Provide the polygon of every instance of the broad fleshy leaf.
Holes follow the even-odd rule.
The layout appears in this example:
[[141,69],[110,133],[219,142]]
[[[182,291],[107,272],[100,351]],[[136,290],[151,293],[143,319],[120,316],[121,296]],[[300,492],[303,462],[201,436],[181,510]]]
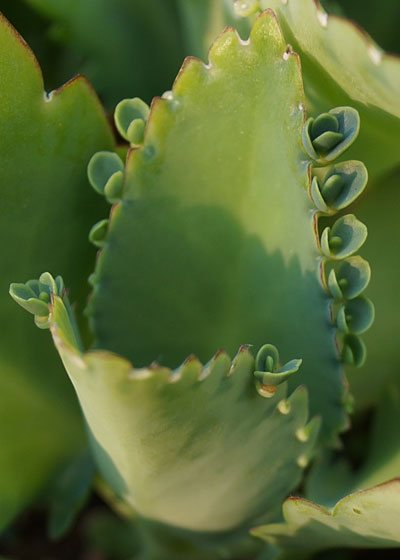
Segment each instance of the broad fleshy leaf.
[[0,283],[0,314],[3,326],[0,344],[0,527],[4,526],[20,509],[35,497],[63,460],[84,444],[79,412],[74,397],[59,365],[56,353],[47,345],[46,338],[15,309],[6,293],[10,280],[33,271],[40,272],[46,261],[50,267],[68,274],[76,297],[83,301],[87,292],[82,276],[88,268],[93,254],[91,247],[83,241],[92,222],[102,212],[98,197],[87,188],[84,169],[94,150],[112,148],[113,139],[105,116],[97,98],[87,81],[80,76],[48,95],[43,90],[43,79],[36,59],[24,41],[2,16],[0,22],[0,119],[1,127],[0,150],[0,234],[2,239]]
[[176,371],[156,364],[137,370],[127,359],[106,351],[81,352],[68,303],[53,295],[49,323],[54,341],[77,393],[88,424],[93,454],[104,477],[116,494],[146,518],[194,531],[229,531],[259,517],[270,519],[276,515],[282,500],[289,490],[298,484],[302,470],[310,459],[319,429],[319,419],[315,418],[307,424],[308,402],[306,388],[300,387],[286,400],[287,383],[281,383],[267,399],[256,391],[255,361],[248,347],[242,347],[233,361],[221,350],[204,366],[192,355]]
[[[270,341],[279,348],[285,361],[295,356],[303,359],[302,378],[310,393],[311,414],[324,413],[323,438],[333,441],[336,430],[345,427],[344,392],[340,360],[336,345],[336,329],[331,319],[331,299],[321,283],[320,268],[321,250],[316,234],[318,216],[308,195],[310,162],[302,148],[302,131],[304,120],[302,83],[298,58],[287,48],[274,15],[268,11],[255,22],[249,42],[242,42],[234,30],[226,30],[211,48],[209,66],[193,58],[186,61],[171,92],[153,102],[141,147],[130,152],[126,163],[124,186],[120,202],[113,207],[107,231],[100,224],[95,230],[97,243],[103,247],[92,280],[94,290],[88,309],[90,321],[96,338],[95,347],[114,351],[130,359],[139,368],[155,361],[175,368],[192,352],[204,362],[221,347],[232,356],[243,343],[259,347]],[[353,253],[365,241],[366,228],[351,217],[352,228],[345,226],[338,228]],[[348,252],[335,249],[335,258],[343,258]],[[290,380],[288,385],[293,389],[298,382]]]
[[309,553],[324,549],[349,547],[360,548],[371,548],[400,547],[400,479],[394,479],[384,484],[362,491],[347,496],[341,500],[330,510],[302,498],[290,498],[283,504],[283,514],[286,522],[262,526],[252,530],[252,534],[266,540],[270,543],[289,550],[296,550],[296,554],[300,554],[305,551]]

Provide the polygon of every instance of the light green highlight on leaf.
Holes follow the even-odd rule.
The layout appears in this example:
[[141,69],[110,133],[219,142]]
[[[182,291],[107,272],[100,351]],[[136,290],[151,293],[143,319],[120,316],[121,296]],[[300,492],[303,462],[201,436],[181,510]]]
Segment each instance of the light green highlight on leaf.
[[[289,487],[294,487],[299,481],[301,470],[298,459],[311,457],[320,422],[315,420],[306,427],[308,403],[306,388],[300,388],[291,395],[288,401],[291,410],[283,415],[277,405],[286,396],[287,384],[280,385],[272,399],[264,399],[257,394],[254,377],[254,358],[247,347],[242,347],[233,361],[221,350],[204,367],[196,357],[190,357],[177,369],[173,370],[157,365],[136,369],[126,359],[105,351],[94,351],[82,354],[76,347],[70,315],[60,297],[54,297],[51,314],[51,333],[77,392],[89,426],[93,453],[102,474],[118,496],[146,517],[183,528],[200,531],[223,531],[238,527],[261,515],[271,519]],[[296,438],[296,433],[304,428],[307,438]]]
[[283,508],[285,523],[272,524],[259,527],[252,531],[253,535],[263,538],[272,544],[291,550],[304,551],[310,552],[334,547],[375,548],[398,547],[400,543],[400,537],[398,529],[400,525],[400,479],[395,479],[384,484],[352,494],[342,499],[330,510],[301,498],[291,498],[285,501]]

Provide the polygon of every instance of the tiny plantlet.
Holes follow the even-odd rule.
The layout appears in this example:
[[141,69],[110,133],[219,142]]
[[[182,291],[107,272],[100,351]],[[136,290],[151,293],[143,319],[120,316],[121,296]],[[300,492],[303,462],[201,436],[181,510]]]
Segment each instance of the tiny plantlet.
[[[329,549],[373,551],[400,547],[400,437],[400,388],[396,338],[399,309],[396,274],[398,230],[395,184],[400,132],[400,59],[386,54],[346,18],[328,14],[317,0],[152,0],[131,8],[98,3],[96,19],[120,40],[115,60],[94,40],[91,8],[71,14],[67,7],[33,6],[64,28],[95,66],[102,61],[111,78],[93,76],[106,110],[82,75],[47,96],[35,56],[3,16],[0,20],[0,95],[3,118],[1,226],[6,247],[1,277],[13,300],[32,315],[39,334],[3,291],[4,337],[0,345],[0,398],[3,408],[0,495],[0,529],[6,530],[19,512],[42,500],[48,513],[48,539],[67,538],[78,512],[85,508],[93,489],[115,513],[109,533],[125,535],[100,553],[121,560],[305,560]],[[152,102],[142,100],[134,78],[127,78],[128,96],[116,76],[119,62],[125,61],[132,12],[139,75],[148,55],[139,44],[159,45],[167,67],[181,51],[175,36],[198,56],[187,56],[171,88],[164,93],[151,89]],[[36,462],[29,477],[20,466],[32,454]],[[372,434],[365,433],[363,418],[372,418]],[[86,553],[95,553],[100,545],[87,543]],[[113,105],[113,127],[105,113]]]

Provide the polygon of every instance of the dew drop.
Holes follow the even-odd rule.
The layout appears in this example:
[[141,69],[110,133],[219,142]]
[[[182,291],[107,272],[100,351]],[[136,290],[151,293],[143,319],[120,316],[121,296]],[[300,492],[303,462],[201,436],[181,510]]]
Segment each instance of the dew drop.
[[308,438],[308,435],[305,429],[303,428],[301,428],[296,431],[296,439],[302,443],[307,442]]
[[236,0],[234,7],[235,14],[240,17],[247,17],[253,14],[260,9],[259,2],[258,0]]
[[327,28],[328,22],[328,13],[318,10],[317,13],[317,17],[320,24],[323,28]]
[[278,403],[277,408],[280,413],[285,415],[289,413],[290,411],[290,404],[287,400],[283,399]]
[[162,94],[162,98],[165,99],[169,100],[173,100],[173,92],[171,90],[167,90]]
[[289,44],[283,54],[283,58],[286,62],[287,61],[292,53],[292,48]]
[[308,465],[308,460],[306,456],[304,455],[300,455],[297,460],[297,463],[299,467],[304,468]]
[[266,398],[272,398],[275,394],[277,390],[278,387],[276,385],[274,386],[262,384],[257,385],[257,390],[260,395]]
[[371,44],[368,48],[368,53],[371,60],[375,65],[379,65],[382,61],[382,57],[383,55],[381,50],[375,46]]

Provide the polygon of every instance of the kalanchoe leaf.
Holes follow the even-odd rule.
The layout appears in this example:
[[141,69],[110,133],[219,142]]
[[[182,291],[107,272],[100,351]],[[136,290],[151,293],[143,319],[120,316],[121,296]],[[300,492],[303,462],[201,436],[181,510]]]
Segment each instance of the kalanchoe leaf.
[[351,149],[351,158],[362,160],[368,168],[371,178],[375,178],[398,165],[399,157],[396,139],[400,136],[400,63],[398,57],[383,52],[364,31],[352,22],[342,17],[327,14],[318,0],[297,0],[284,2],[280,0],[260,0],[261,9],[273,9],[279,21],[286,40],[301,57],[308,114],[315,118],[321,113],[327,112],[333,105],[354,107],[359,113],[363,125],[358,141]]
[[148,105],[138,98],[131,99],[126,99],[120,102],[116,107],[114,117],[116,126],[121,136],[133,145],[139,145],[143,143],[145,125],[150,111]]
[[[324,414],[323,438],[336,443],[335,433],[347,424],[342,402],[344,388],[340,359],[335,341],[336,331],[330,315],[330,295],[321,284],[317,270],[321,252],[315,234],[314,207],[308,197],[310,160],[305,160],[301,145],[301,135],[304,122],[303,97],[300,69],[297,57],[287,46],[272,14],[267,12],[257,19],[248,42],[242,42],[233,29],[227,29],[211,48],[208,66],[193,58],[186,61],[171,91],[154,101],[147,121],[143,145],[129,152],[126,163],[124,187],[121,200],[113,209],[104,246],[98,257],[95,275],[90,278],[94,288],[88,307],[88,314],[95,337],[95,348],[113,351],[132,360],[137,367],[145,367],[155,359],[174,368],[193,351],[204,363],[220,346],[232,355],[244,341],[258,348],[271,339],[286,357],[301,356],[304,361],[302,380],[309,388],[312,414]],[[307,317],[308,330],[302,328],[298,315]],[[291,389],[297,386],[296,376],[290,376],[288,382]]]
[[[106,480],[118,495],[145,517],[192,530],[219,531],[241,528],[260,515],[270,520],[276,513],[283,496],[295,485],[312,454],[320,421],[315,421],[306,428],[308,413],[307,389],[300,387],[286,400],[287,383],[280,383],[273,398],[264,399],[255,391],[254,360],[247,346],[242,347],[233,361],[222,351],[204,365],[217,344],[231,351],[242,337],[255,344],[272,332],[283,356],[303,355],[314,406],[326,414],[325,439],[331,441],[346,421],[342,403],[343,387],[334,326],[330,319],[330,299],[316,275],[319,253],[311,204],[307,193],[309,185],[308,164],[301,151],[301,132],[304,120],[299,59],[287,49],[274,16],[268,11],[258,19],[246,44],[231,30],[227,30],[211,49],[209,67],[196,60],[188,61],[177,79],[171,99],[158,99],[152,106],[143,147],[130,152],[123,198],[113,211],[104,248],[99,257],[90,311],[99,348],[85,354],[79,350],[73,317],[65,299],[52,295],[50,320],[52,336],[77,391],[88,424],[94,456]],[[296,319],[303,309],[311,323],[306,334]],[[281,370],[282,376],[295,371],[300,364],[296,359]],[[228,123],[220,105],[237,108]],[[200,349],[201,359],[191,356],[174,370],[181,357]],[[115,354],[117,341],[128,358]],[[275,368],[273,351],[264,361]],[[260,141],[250,145],[256,129]],[[277,111],[271,111],[271,103],[278,100]],[[274,219],[266,220],[265,208]],[[291,163],[282,167],[282,157]]]
[[340,548],[346,547],[365,548],[385,548],[398,547],[400,543],[400,535],[398,529],[400,525],[400,479],[394,479],[383,484],[347,496],[341,500],[331,509],[327,509],[307,500],[300,498],[290,498],[283,504],[283,515],[286,523],[277,523],[254,528],[252,534],[266,540],[270,543],[286,549],[310,554],[316,551],[333,547]]
[[[83,279],[90,271],[95,251],[85,239],[90,226],[102,215],[103,202],[87,185],[86,166],[94,151],[113,148],[113,136],[105,114],[91,86],[83,76],[78,76],[51,93],[45,93],[41,69],[30,48],[4,17],[0,16],[0,118],[1,124],[0,147],[0,181],[1,185],[0,226],[2,265],[0,271],[0,299],[1,317],[7,327],[2,330],[0,345],[0,497],[0,531],[17,514],[43,492],[49,480],[61,463],[83,445],[84,437],[80,412],[58,360],[42,333],[38,332],[15,307],[7,293],[10,280],[25,277],[35,270],[57,270],[67,274],[76,299],[84,302],[88,289]],[[28,283],[45,314],[48,298],[47,288],[37,282]],[[43,327],[46,316],[35,315]]]
[[272,345],[267,344],[262,347],[257,354],[255,365],[256,370],[254,374],[257,380],[257,391],[263,396],[268,398],[273,396],[277,390],[277,386],[287,380],[291,375],[299,370],[302,360],[296,359],[292,360],[281,367],[279,363],[279,354],[276,348]]
[[336,221],[332,227],[326,227],[322,233],[321,238],[321,247],[323,254],[332,259],[341,259],[349,257],[359,250],[366,240],[367,234],[367,230],[366,226],[356,219],[354,215],[346,215]]
[[338,107],[320,115],[315,119],[310,117],[304,125],[303,134],[303,144],[307,153],[311,158],[319,163],[325,163],[333,161],[349,148],[358,136],[360,125],[359,113],[351,107]]
[[328,278],[328,286],[333,298],[338,301],[344,299],[352,299],[360,295],[369,284],[371,273],[370,264],[359,256],[352,256],[341,262],[337,269],[333,268],[330,270]]
[[109,223],[109,219],[103,219],[94,225],[91,229],[89,235],[89,239],[95,246],[100,248],[104,246],[106,236],[108,228]]
[[361,334],[370,328],[374,319],[374,308],[372,303],[368,298],[362,297],[358,297],[351,300],[342,305],[338,311],[336,321],[338,327],[342,332],[356,334]]
[[[301,143],[304,115],[300,71],[296,56],[283,40],[273,14],[267,11],[257,20],[248,43],[244,42],[229,28],[212,47],[208,66],[192,58],[183,68],[171,92],[154,102],[145,129],[143,119],[126,120],[123,129],[131,139],[132,126],[145,132],[138,149],[129,151],[123,189],[108,188],[121,197],[108,222],[104,220],[91,231],[91,238],[101,249],[92,282],[95,289],[88,310],[96,337],[96,350],[83,353],[72,313],[64,292],[57,296],[58,283],[45,276],[46,291],[38,293],[41,302],[51,295],[49,323],[54,341],[77,392],[88,424],[93,452],[102,474],[117,495],[135,511],[156,521],[194,531],[240,531],[262,515],[269,521],[276,515],[279,502],[296,483],[311,457],[321,421],[317,416],[308,425],[308,392],[301,386],[286,400],[286,387],[298,385],[295,374],[303,360],[292,360],[280,367],[277,347],[264,344],[255,361],[247,345],[241,347],[233,362],[223,350],[203,365],[218,343],[231,352],[239,339],[256,345],[267,337],[277,343],[285,356],[304,355],[305,376],[311,396],[311,409],[324,415],[323,437],[331,444],[346,422],[346,400],[339,361],[350,346],[343,341],[343,355],[339,356],[338,330],[362,332],[372,317],[363,316],[361,298],[344,303],[333,323],[335,307],[323,276],[321,249],[327,259],[342,259],[355,252],[365,239],[367,229],[352,216],[341,217],[318,241],[318,210],[306,194],[310,192],[311,162],[304,160]],[[309,142],[321,162],[338,156],[353,136],[344,113],[357,120],[356,113],[339,108],[308,124]],[[344,192],[337,173],[323,179],[320,195],[331,205]],[[111,179],[123,176],[122,168],[97,178],[95,158],[92,175],[99,191],[106,192]],[[233,108],[230,118],[220,112],[224,106]],[[307,316],[306,330],[297,317]],[[201,358],[191,355],[175,367],[193,349]],[[258,480],[255,472],[269,473]]]
[[330,204],[336,199],[341,192],[343,187],[343,180],[339,174],[336,173],[329,176],[324,182],[321,188],[321,193],[326,203]]
[[357,367],[361,367],[365,363],[366,357],[366,349],[365,345],[362,340],[357,336],[353,334],[348,334],[343,338],[342,359],[343,363],[353,366]]
[[60,296],[64,296],[64,286],[62,278],[59,276],[55,279],[47,272],[42,274],[38,280],[29,280],[26,284],[12,283],[9,290],[11,297],[23,308],[35,316],[35,322],[38,327],[42,329],[49,329],[49,305],[52,294]]
[[88,178],[90,183],[96,192],[113,199],[119,195],[122,191],[124,166],[119,156],[113,152],[102,151],[95,154],[91,159],[88,166]]
[[327,214],[331,214],[343,209],[348,206],[357,199],[364,190],[366,186],[368,178],[367,170],[362,162],[352,161],[346,161],[334,165],[328,168],[313,168],[314,175],[311,188],[311,196],[315,204],[320,211]]
[[[191,530],[208,531],[245,530],[246,523],[262,515],[266,519],[272,519],[289,488],[296,485],[313,452],[320,425],[320,418],[307,423],[308,401],[306,388],[300,387],[286,401],[287,383],[280,384],[273,398],[265,399],[257,394],[254,377],[255,361],[248,347],[242,346],[233,361],[221,350],[204,367],[196,357],[190,356],[175,370],[154,364],[148,367],[137,369],[125,359],[107,351],[81,352],[73,315],[67,299],[53,294],[49,321],[53,339],[77,392],[88,423],[94,457],[105,478],[119,497],[146,517]],[[291,441],[290,445],[281,445],[282,441]]]
[[276,347],[270,344],[265,344],[258,352],[256,358],[255,364],[256,370],[262,371],[276,371],[279,366],[279,353]]
[[29,312],[35,315],[44,316],[48,316],[49,312],[48,306],[45,302],[41,300],[34,294],[32,290],[28,288],[25,284],[13,283],[10,287],[10,294],[16,302]]

